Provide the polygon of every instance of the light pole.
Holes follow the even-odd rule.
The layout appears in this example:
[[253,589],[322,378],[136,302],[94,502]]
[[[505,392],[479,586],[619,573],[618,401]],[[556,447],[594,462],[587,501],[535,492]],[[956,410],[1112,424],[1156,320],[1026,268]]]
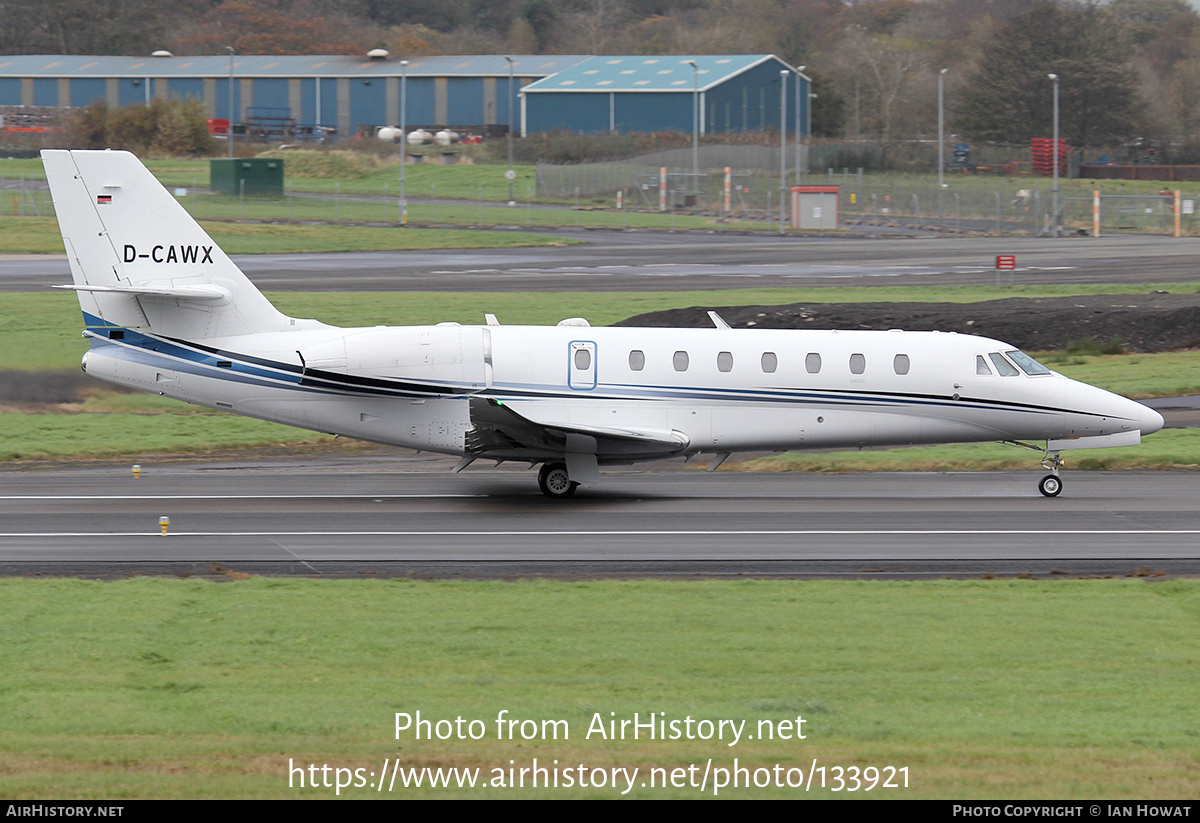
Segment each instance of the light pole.
[[1047,77],[1053,81],[1053,174],[1052,236],[1056,237],[1060,234],[1058,230],[1059,168],[1059,78],[1057,74],[1051,72]]
[[513,109],[514,105],[513,92],[513,79],[514,61],[511,56],[505,56],[508,67],[508,94],[507,98],[508,120],[507,140],[508,168],[506,175],[508,182],[508,204],[511,208],[516,205],[513,193],[513,184],[516,176],[513,167]]
[[400,186],[400,221],[402,227],[406,226],[407,220],[406,185],[406,150],[407,144],[406,121],[406,92],[407,70],[410,61],[401,60],[400,119],[401,159]]
[[945,165],[944,160],[944,78],[949,69],[943,67],[938,74],[938,190],[939,220],[944,219],[944,169]]
[[780,105],[780,119],[781,133],[780,156],[780,198],[779,231],[781,235],[785,233],[786,191],[786,82],[789,71],[785,69],[780,71],[781,88]]
[[686,62],[693,68],[693,133],[692,158],[693,162],[692,179],[692,186],[698,193],[698,145],[699,123],[698,80],[698,65],[693,59]]
[[800,74],[805,71],[807,65],[801,65],[796,68],[797,75],[796,82],[795,107],[795,178],[797,183],[800,183],[801,165],[801,88],[802,84]]
[[[806,108],[806,118],[805,141],[811,146],[812,116],[813,101],[819,97],[816,93],[809,92],[808,97],[808,105]],[[805,175],[810,172],[811,161],[811,147],[804,157],[804,171]]]
[[226,49],[229,55],[229,65],[228,94],[229,98],[228,107],[229,118],[227,139],[228,145],[228,156],[231,160],[234,156],[234,148],[233,144],[234,134],[233,128],[234,122],[234,59],[235,51],[232,46],[227,46]]

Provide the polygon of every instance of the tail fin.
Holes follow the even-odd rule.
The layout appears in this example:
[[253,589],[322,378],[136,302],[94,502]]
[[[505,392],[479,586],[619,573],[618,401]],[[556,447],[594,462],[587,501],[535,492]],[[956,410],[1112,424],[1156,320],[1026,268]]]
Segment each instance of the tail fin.
[[127,152],[45,150],[42,157],[75,285],[62,287],[77,291],[87,327],[140,327],[171,338],[196,339],[288,330],[298,323],[277,310],[134,155]]

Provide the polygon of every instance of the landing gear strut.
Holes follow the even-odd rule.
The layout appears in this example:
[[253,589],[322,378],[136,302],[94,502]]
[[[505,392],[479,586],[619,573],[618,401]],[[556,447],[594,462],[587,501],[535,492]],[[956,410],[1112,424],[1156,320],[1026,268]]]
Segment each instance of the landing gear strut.
[[553,499],[564,499],[573,495],[579,484],[570,480],[566,465],[562,463],[553,463],[547,462],[541,467],[538,477],[539,486],[543,494]]
[[1047,497],[1056,497],[1061,491],[1063,485],[1059,473],[1063,463],[1058,451],[1048,451],[1047,456],[1042,462],[1043,467],[1051,471],[1051,474],[1044,476],[1038,484],[1038,488],[1041,494]]
[[1039,492],[1045,497],[1057,497],[1062,491],[1063,483],[1059,473],[1064,464],[1058,450],[1045,449],[1031,444],[1014,440],[1002,441],[1003,443],[1041,452],[1045,455],[1042,461],[1042,466],[1051,472],[1040,480],[1038,486]]

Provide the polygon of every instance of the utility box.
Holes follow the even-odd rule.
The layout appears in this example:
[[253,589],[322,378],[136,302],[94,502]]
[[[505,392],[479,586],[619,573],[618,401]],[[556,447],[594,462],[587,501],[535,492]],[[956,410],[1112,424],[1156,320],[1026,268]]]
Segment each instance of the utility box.
[[801,229],[836,229],[839,225],[839,186],[819,185],[791,186],[791,227]]
[[284,196],[284,160],[277,158],[247,158],[245,159],[214,159],[210,161],[210,189],[216,193],[233,195]]

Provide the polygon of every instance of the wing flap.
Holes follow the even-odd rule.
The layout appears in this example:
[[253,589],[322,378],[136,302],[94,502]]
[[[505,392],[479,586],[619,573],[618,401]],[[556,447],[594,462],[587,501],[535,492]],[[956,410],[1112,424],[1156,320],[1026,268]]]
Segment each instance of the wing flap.
[[488,398],[473,397],[470,403],[471,419],[474,426],[467,434],[467,451],[471,454],[502,453],[515,455],[519,452],[530,452],[540,456],[571,454],[593,454],[601,458],[639,458],[668,456],[682,452],[691,444],[688,436],[679,430],[618,426],[597,426],[550,420],[534,420],[517,412],[502,402]]

